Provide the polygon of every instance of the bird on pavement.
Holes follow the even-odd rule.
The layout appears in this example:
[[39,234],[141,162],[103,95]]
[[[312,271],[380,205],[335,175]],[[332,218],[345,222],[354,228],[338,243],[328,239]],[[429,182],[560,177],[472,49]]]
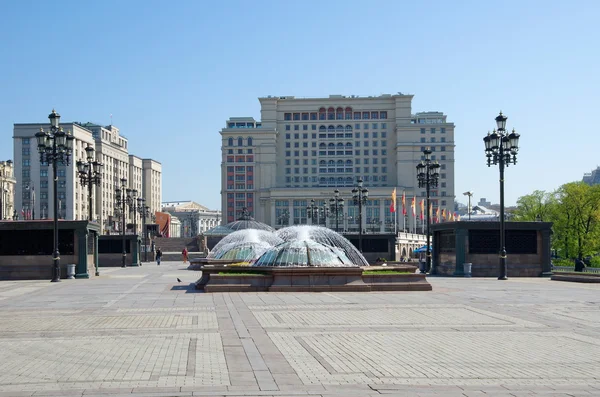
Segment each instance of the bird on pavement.
[[182,282],[178,277],[177,280],[179,283]]

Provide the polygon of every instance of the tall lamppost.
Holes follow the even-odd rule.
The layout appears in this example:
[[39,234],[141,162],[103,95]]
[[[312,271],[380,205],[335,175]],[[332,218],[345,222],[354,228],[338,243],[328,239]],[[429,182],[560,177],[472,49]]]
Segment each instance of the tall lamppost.
[[289,219],[290,217],[289,212],[286,208],[286,210],[283,210],[277,218],[279,226],[280,225],[289,225]]
[[499,264],[499,273],[498,280],[507,280],[507,270],[505,240],[504,198],[504,168],[509,166],[511,163],[516,164],[516,157],[518,150],[519,139],[520,135],[513,129],[510,134],[505,130],[507,117],[501,113],[495,118],[497,125],[497,132],[496,130],[484,137],[485,150],[488,166],[499,164],[500,200],[500,241]]
[[369,190],[363,187],[363,182],[362,178],[359,178],[357,185],[352,191],[354,205],[358,205],[359,209],[358,219],[359,223],[359,250],[362,254],[362,236],[363,232],[362,225],[362,206],[367,204]]
[[70,165],[70,158],[73,148],[73,136],[69,133],[65,133],[60,126],[60,115],[53,110],[48,117],[50,121],[50,128],[47,133],[41,127],[39,132],[35,134],[41,164],[52,165],[53,169],[53,183],[54,219],[53,223],[54,241],[53,264],[53,275],[52,282],[56,282],[60,281],[60,264],[59,266],[60,255],[58,245],[58,203],[59,205],[57,187],[58,183],[57,168],[60,163],[66,166]]
[[126,192],[127,188],[127,179],[122,177],[121,181],[121,185],[115,189],[115,208],[121,211],[122,228],[121,232],[122,238],[122,268],[126,268],[126,237],[125,237],[127,202],[127,196]]
[[76,163],[81,184],[88,187],[88,220],[93,221],[93,200],[92,191],[94,186],[99,186],[101,181],[101,171],[103,166],[100,162],[95,160],[94,155],[94,149],[90,144],[85,148],[86,156],[86,161],[78,161]]
[[311,224],[318,224],[319,222],[319,208],[314,199],[311,199],[310,204],[307,208],[307,218],[311,219]]
[[142,219],[142,237],[144,241],[145,250],[144,261],[147,262],[148,243],[147,240],[146,219],[149,215],[149,206],[145,205],[145,198],[141,197],[137,197],[137,210],[140,215]]
[[473,192],[469,191],[465,192],[462,194],[468,196],[468,206],[467,210],[468,214],[468,220],[471,220],[471,197],[473,196]]
[[129,208],[129,212],[133,219],[133,235],[137,235],[137,199],[138,191],[135,189],[126,189],[127,196],[126,201]]
[[338,232],[339,226],[339,219],[340,215],[343,215],[344,202],[343,198],[339,197],[339,190],[335,188],[334,193],[334,197],[329,200],[330,206],[330,212],[335,218],[335,231]]
[[436,272],[431,267],[430,229],[431,222],[430,213],[430,191],[431,187],[437,187],[438,185],[440,164],[431,160],[431,155],[432,151],[428,148],[423,151],[424,159],[416,167],[418,184],[419,188],[426,188],[426,210],[427,214],[426,219],[427,219],[426,240],[426,264],[425,269],[421,269],[422,273],[426,273],[429,271]]

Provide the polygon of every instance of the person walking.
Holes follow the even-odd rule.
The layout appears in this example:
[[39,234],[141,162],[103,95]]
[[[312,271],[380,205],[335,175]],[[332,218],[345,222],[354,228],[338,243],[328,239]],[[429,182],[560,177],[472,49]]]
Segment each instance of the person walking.
[[159,264],[160,266],[162,256],[162,252],[159,246],[156,250],[155,257],[158,266]]
[[185,246],[182,252],[183,259],[183,263],[186,264],[188,259],[188,252],[186,247]]

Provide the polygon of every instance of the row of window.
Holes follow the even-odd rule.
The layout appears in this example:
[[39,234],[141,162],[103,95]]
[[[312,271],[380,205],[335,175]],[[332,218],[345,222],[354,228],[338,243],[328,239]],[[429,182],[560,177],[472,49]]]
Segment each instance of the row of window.
[[246,122],[230,122],[227,124],[227,128],[261,128],[263,123]]
[[[238,137],[237,140],[237,146],[244,146],[244,140],[242,137]],[[248,137],[247,140],[247,146],[252,146],[253,144],[253,139],[252,137]],[[230,137],[229,139],[228,137],[228,146],[234,146],[234,138]]]
[[[446,129],[442,127],[441,129],[440,127],[440,132],[441,134],[445,134],[446,133]],[[436,128],[430,128],[430,132],[431,134],[435,134],[436,132]],[[421,134],[425,134],[426,132],[426,128],[421,128],[420,131]]]
[[[332,156],[349,156],[353,155],[352,150],[320,150],[318,153],[319,156],[325,156],[323,155]],[[371,155],[376,156],[381,152],[381,155],[386,156],[387,154],[387,150],[382,148],[380,152],[377,148],[372,150],[363,150],[363,155],[367,156]],[[309,150],[304,150],[301,155],[305,157],[308,156]],[[353,154],[357,156],[361,155],[361,150],[355,150]],[[316,150],[309,151],[313,157],[318,155]],[[285,151],[285,157],[291,157],[291,151]],[[294,151],[294,157],[300,157],[300,151]]]
[[[421,143],[426,143],[426,138],[423,137],[419,139]],[[435,137],[431,137],[430,140],[431,143],[436,143],[436,139]],[[445,143],[446,141],[445,137],[441,137],[440,140],[441,143]]]
[[387,111],[362,111],[364,112],[354,111],[350,107],[344,108],[339,107],[336,109],[332,107],[326,109],[321,107],[318,112],[284,113],[284,121],[296,121],[319,120],[359,120],[380,119],[384,120],[388,118]]
[[[341,125],[335,126],[331,125],[327,126],[322,125],[318,127],[318,131],[352,131],[352,125],[346,125],[345,127]],[[301,126],[297,124],[292,127],[295,131],[299,131],[302,126],[302,130],[306,131],[309,129],[308,124],[304,124]],[[371,129],[379,129],[379,123],[371,123]],[[290,131],[292,128],[291,124],[285,124],[285,131]],[[354,124],[354,129],[359,130],[362,124],[359,123]],[[366,130],[369,129],[369,123],[364,123],[362,128]],[[387,129],[387,123],[381,123],[381,129]],[[317,129],[317,125],[312,123],[311,130],[316,131]]]
[[[319,166],[352,166],[355,164],[360,164],[362,159],[358,159],[352,160],[348,159],[346,160],[331,160],[327,161],[325,160],[321,160],[318,162]],[[382,164],[387,164],[387,158],[380,158],[382,159],[374,158],[371,159],[367,158],[362,160],[364,164],[369,164],[370,160],[375,165],[379,164],[379,160]],[[317,159],[312,158],[314,159],[310,159],[311,165],[317,165]],[[285,165],[291,165],[291,159],[285,159]],[[300,159],[294,159],[294,165],[300,165]],[[303,159],[303,165],[308,165],[308,159]],[[445,163],[442,168],[445,169]]]
[[[292,200],[292,207],[297,207],[301,209],[305,209],[308,205],[308,200]],[[290,200],[275,200],[275,206],[278,207],[284,207],[284,210],[288,208],[290,204]],[[380,200],[376,199],[369,199],[365,205],[367,207],[371,206],[380,207]],[[315,200],[315,205],[322,206],[328,202],[325,200]],[[387,209],[391,204],[391,199],[384,199],[384,205]],[[437,200],[431,200],[433,208],[438,207]],[[442,200],[440,205],[445,206],[447,201]],[[280,208],[276,208],[276,212],[281,210]]]
[[[244,149],[237,149],[237,154],[244,154]],[[247,149],[246,153],[251,154],[253,154],[253,149]],[[234,154],[234,150],[232,149],[228,149],[228,154]]]
[[232,198],[239,199],[244,199],[247,197],[248,199],[252,199],[253,197],[253,193],[227,193],[227,198],[230,199],[234,199]]
[[[322,150],[325,149],[336,149],[336,148],[340,150],[344,149],[351,150],[353,146],[352,142],[347,142],[344,144],[343,142],[339,142],[336,144],[332,142],[328,144],[321,142],[318,147]],[[362,146],[367,147],[371,146],[373,147],[377,147],[381,144],[382,148],[387,146],[387,141],[364,141]],[[354,144],[355,147],[361,147],[361,141],[355,141]],[[294,142],[293,145],[294,148],[300,148],[300,142]],[[308,142],[302,142],[302,148],[309,148]],[[286,142],[285,145],[286,148],[291,148],[292,144],[290,142]],[[317,142],[311,142],[311,147],[316,148],[317,146]]]
[[[335,132],[333,129],[328,132],[321,132],[318,134],[318,138],[322,139],[327,138],[352,138],[353,136],[358,140],[361,136],[360,132],[354,132],[354,136],[352,132],[343,132],[344,130],[342,128],[341,132]],[[387,132],[383,130],[380,134],[376,130],[371,133],[372,138],[387,138]],[[292,136],[289,132],[285,134],[285,139],[288,140],[292,138]],[[294,139],[300,139],[300,133],[294,133],[293,136]],[[302,139],[308,139],[308,133],[302,133]],[[317,134],[312,132],[311,139],[317,139]],[[363,135],[364,138],[369,138],[369,132],[364,132]],[[345,131],[352,131],[351,129]]]
[[[22,175],[24,179],[29,179],[31,175],[30,169],[23,169],[22,171]],[[57,176],[60,177],[66,177],[66,170],[64,169],[58,169],[57,172]],[[41,169],[40,172],[40,177],[48,177],[48,169]]]
[[243,171],[253,172],[253,166],[232,166],[228,166],[227,168],[227,172],[234,172],[234,168],[236,172],[245,172]]
[[248,184],[246,185],[242,183],[238,183],[234,185],[235,184],[229,184],[228,182],[227,189],[230,190],[250,190],[254,189],[253,186],[253,184]]
[[[353,167],[335,167],[333,168],[318,168],[318,173],[350,173],[354,172],[358,173],[362,172],[360,167],[351,168]],[[387,173],[387,167],[378,167],[376,166],[372,168],[372,173]],[[302,173],[305,174],[309,174],[309,168],[304,166]],[[370,173],[370,167],[363,167],[363,173]],[[292,174],[292,168],[286,168],[285,171],[286,174]],[[293,168],[295,174],[300,174],[300,168]],[[317,168],[311,168],[311,174],[317,174]]]

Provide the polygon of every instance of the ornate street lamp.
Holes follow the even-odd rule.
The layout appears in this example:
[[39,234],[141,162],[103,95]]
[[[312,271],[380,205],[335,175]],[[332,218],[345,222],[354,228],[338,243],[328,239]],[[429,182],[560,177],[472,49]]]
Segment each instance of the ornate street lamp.
[[122,268],[126,268],[126,243],[125,232],[126,224],[127,198],[126,190],[127,184],[127,179],[122,177],[121,182],[121,186],[115,188],[115,208],[121,212],[122,218],[122,227],[121,231],[122,239]]
[[50,128],[47,133],[41,127],[39,132],[35,134],[38,150],[40,157],[40,164],[53,167],[53,180],[54,220],[53,224],[54,238],[53,267],[53,275],[52,282],[56,282],[60,281],[60,264],[59,266],[60,255],[58,245],[58,191],[57,187],[58,183],[57,167],[60,163],[66,166],[70,165],[70,158],[73,148],[73,138],[72,134],[64,132],[60,125],[60,116],[54,109],[48,117],[50,121]]
[[510,134],[505,130],[507,117],[501,113],[495,118],[497,125],[497,129],[490,133],[483,139],[484,141],[488,167],[498,164],[500,176],[499,180],[500,184],[500,241],[499,264],[499,273],[498,280],[507,280],[507,265],[506,260],[505,237],[504,200],[504,168],[511,164],[516,164],[516,156],[518,152],[519,134],[513,129]]
[[103,165],[94,159],[94,149],[89,143],[85,150],[86,152],[86,161],[76,161],[77,168],[80,180],[83,186],[88,186],[88,220],[93,221],[93,207],[92,190],[93,186],[99,186],[101,181],[101,173]]
[[363,182],[362,178],[359,178],[357,185],[352,191],[352,194],[354,205],[358,205],[359,209],[358,219],[359,221],[359,250],[362,254],[362,234],[363,230],[362,225],[362,206],[367,204],[369,190],[363,187]]
[[138,191],[135,189],[126,189],[127,196],[126,201],[129,208],[129,212],[133,219],[133,235],[137,235],[137,199]]
[[318,224],[319,220],[319,208],[314,199],[311,199],[310,204],[307,208],[307,218],[311,220],[311,224]]
[[430,270],[433,274],[436,270],[431,268],[430,230],[431,220],[430,215],[430,191],[431,187],[437,187],[438,185],[440,164],[431,160],[431,155],[432,151],[427,147],[423,152],[424,158],[416,167],[418,184],[419,188],[426,188],[426,210],[427,214],[426,219],[427,219],[426,240],[426,264],[425,269],[421,269],[421,273],[426,273]]
[[330,206],[330,210],[331,214],[335,217],[335,231],[338,232],[339,226],[339,218],[343,213],[344,203],[345,203],[343,198],[339,197],[339,190],[335,188],[334,193],[334,197],[329,200]]
[[149,206],[145,205],[145,198],[139,197],[137,199],[137,212],[141,215],[142,219],[142,234],[144,242],[145,248],[144,262],[148,261],[147,257],[148,249],[148,234],[146,226],[146,219],[149,215]]
[[289,225],[289,219],[290,217],[289,212],[286,208],[285,210],[283,210],[277,218],[279,226],[280,225]]

